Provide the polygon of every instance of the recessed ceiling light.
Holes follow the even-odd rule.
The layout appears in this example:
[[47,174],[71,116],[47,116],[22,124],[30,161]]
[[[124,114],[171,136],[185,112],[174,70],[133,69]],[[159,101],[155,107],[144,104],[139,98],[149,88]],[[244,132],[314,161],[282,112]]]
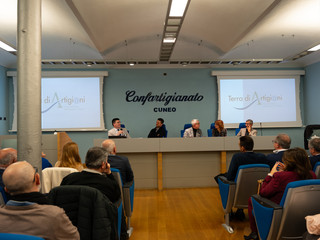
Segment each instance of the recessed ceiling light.
[[129,64],[130,66],[134,66],[136,64],[134,62],[130,62]]
[[318,51],[320,48],[320,44],[314,47],[309,49],[308,51]]
[[16,52],[16,49],[15,49],[7,44],[1,41],[0,42],[0,48],[1,48],[9,52]]
[[175,43],[176,39],[177,38],[164,38],[163,41],[163,43]]
[[170,12],[169,16],[172,17],[182,17],[184,14],[184,12],[186,8],[188,1],[189,0],[172,0],[170,11]]

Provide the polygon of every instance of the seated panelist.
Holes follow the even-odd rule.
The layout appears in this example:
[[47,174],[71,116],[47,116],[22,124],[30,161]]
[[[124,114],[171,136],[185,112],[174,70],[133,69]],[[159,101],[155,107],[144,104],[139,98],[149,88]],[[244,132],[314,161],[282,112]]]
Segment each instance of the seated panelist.
[[121,123],[119,118],[115,118],[111,120],[113,121],[112,122],[113,128],[108,131],[108,136],[111,137],[127,138],[131,138],[128,132],[125,128],[121,128]]
[[236,135],[239,136],[256,136],[257,134],[257,130],[253,129],[253,121],[251,119],[247,119],[245,124],[246,126],[246,128],[241,128],[238,134]]
[[148,138],[160,138],[165,137],[166,133],[166,131],[163,126],[164,120],[162,118],[158,118],[156,122],[156,127],[152,129],[151,130],[148,135]]
[[217,137],[223,137],[227,136],[227,129],[224,128],[224,122],[221,120],[216,120],[215,123],[215,127],[212,131],[212,136]]
[[192,127],[185,130],[183,137],[185,138],[202,137],[202,132],[200,128],[200,124],[198,119],[194,119],[191,121]]

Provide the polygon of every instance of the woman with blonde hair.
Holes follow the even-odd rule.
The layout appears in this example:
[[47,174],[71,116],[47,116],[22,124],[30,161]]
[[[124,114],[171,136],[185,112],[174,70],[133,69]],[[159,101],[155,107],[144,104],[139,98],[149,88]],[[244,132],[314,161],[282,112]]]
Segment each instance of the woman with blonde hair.
[[77,169],[78,171],[82,171],[83,169],[83,165],[80,158],[78,145],[74,142],[67,142],[63,147],[62,154],[60,159],[55,165],[55,167],[68,167]]
[[224,122],[221,120],[216,120],[215,123],[215,127],[212,131],[212,136],[216,136],[220,137],[223,136],[223,137],[227,136],[227,129],[224,128]]

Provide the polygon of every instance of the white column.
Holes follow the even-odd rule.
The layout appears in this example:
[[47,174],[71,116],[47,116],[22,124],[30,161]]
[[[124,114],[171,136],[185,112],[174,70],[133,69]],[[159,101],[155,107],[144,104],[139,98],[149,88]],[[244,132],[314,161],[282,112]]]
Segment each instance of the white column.
[[18,141],[18,161],[26,160],[41,171],[42,167],[41,156],[41,0],[18,0],[18,27],[17,31],[18,43],[18,67],[17,71],[18,77],[18,82],[17,87],[18,93],[17,97],[18,103],[18,119],[17,123],[18,131],[17,135]]

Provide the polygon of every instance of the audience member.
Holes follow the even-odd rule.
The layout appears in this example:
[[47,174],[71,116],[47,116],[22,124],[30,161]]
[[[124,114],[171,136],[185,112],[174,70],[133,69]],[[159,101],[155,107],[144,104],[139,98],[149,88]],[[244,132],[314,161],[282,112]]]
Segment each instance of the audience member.
[[[261,153],[255,153],[253,152],[254,142],[252,138],[248,136],[243,136],[238,139],[240,140],[239,141],[240,153],[235,153],[232,158],[229,167],[228,172],[217,175],[214,179],[218,184],[218,177],[221,176],[225,176],[229,181],[233,181],[235,180],[238,169],[241,165],[254,164],[268,164],[269,165],[265,155]],[[240,220],[244,220],[245,216],[243,212],[243,209],[237,209],[236,213],[233,215]],[[233,214],[232,212],[231,215]]]
[[52,167],[52,164],[48,161],[50,160],[46,159],[46,155],[43,151],[41,154],[42,158],[42,170],[46,169],[44,168]]
[[88,150],[86,156],[85,163],[87,167],[82,172],[78,172],[72,173],[62,179],[61,185],[83,185],[92,187],[100,190],[103,194],[107,196],[110,201],[114,203],[120,198],[120,189],[118,184],[111,173],[110,164],[107,162],[108,156],[107,150],[103,148],[99,147],[93,147]]
[[237,135],[238,136],[256,136],[257,134],[257,130],[256,130],[252,128],[253,124],[253,121],[251,119],[247,119],[245,124],[246,126],[246,128],[241,128]]
[[269,162],[267,160],[265,155],[261,153],[257,153],[253,152],[254,142],[252,138],[248,136],[243,136],[239,138],[239,141],[240,153],[235,153],[232,158],[229,167],[228,171],[226,174],[227,179],[230,181],[234,181],[238,170],[239,166],[249,164],[267,164],[270,166]]
[[212,136],[217,137],[215,136],[219,137],[223,136],[223,137],[227,136],[227,129],[224,128],[224,122],[221,120],[216,120],[215,123],[215,127],[212,131]]
[[114,141],[109,139],[102,141],[102,147],[106,149],[108,153],[108,164],[109,162],[111,168],[115,168],[119,170],[120,172],[123,184],[133,181],[134,176],[131,167],[130,163],[127,157],[123,156],[116,155],[116,146]]
[[83,169],[83,165],[80,158],[78,145],[74,142],[67,142],[63,147],[63,148],[60,160],[56,162],[55,167],[65,167],[74,168],[78,170],[78,171],[82,171]]
[[80,239],[77,228],[73,226],[67,215],[65,214],[64,210],[56,206],[49,205],[45,196],[39,192],[40,186],[40,176],[28,162],[23,161],[11,164],[4,172],[3,179],[6,191],[10,192],[11,198],[7,203],[7,204],[0,207],[0,232],[7,233],[13,233],[33,235],[49,240],[70,239]]
[[315,136],[314,136],[309,140],[308,145],[309,151],[311,155],[309,158],[311,164],[311,168],[313,169],[315,165],[319,160],[320,162],[320,138]]
[[280,134],[276,136],[276,137],[273,141],[274,149],[275,149],[272,154],[267,155],[267,160],[271,163],[272,167],[276,162],[282,162],[282,157],[285,151],[289,149],[291,144],[291,138],[286,134]]
[[15,149],[11,148],[3,148],[5,149],[0,149],[0,186],[4,187],[3,181],[2,178],[3,173],[8,166],[13,163],[17,161],[17,152]]
[[164,120],[162,118],[158,118],[156,122],[156,127],[152,129],[151,130],[148,135],[148,138],[161,138],[166,136],[166,131],[164,127],[163,126]]
[[[284,152],[282,159],[283,163],[279,162],[275,164],[270,172],[263,182],[260,189],[260,196],[267,198],[276,203],[279,204],[288,183],[299,180],[309,179],[313,179],[317,178],[311,169],[311,165],[308,160],[308,156],[305,150],[301,148],[293,148],[295,149],[290,149]],[[252,213],[252,205],[251,198],[249,198],[248,203],[248,211],[251,231],[250,235],[243,237],[247,240],[254,239],[258,239],[257,229],[254,217]]]
[[194,119],[191,121],[192,127],[185,130],[184,133],[183,137],[185,138],[202,137],[202,132],[200,128],[200,124],[198,119]]
[[[111,172],[110,165],[107,160],[108,160],[108,154],[107,150],[101,147],[92,147],[87,151],[85,163],[87,168],[86,168],[81,172],[72,173],[67,176],[62,180],[61,185],[83,185],[95,188],[101,191],[112,203],[116,203],[121,197],[120,187]],[[120,239],[127,239],[128,235],[126,231],[126,225],[125,221],[124,214],[122,214],[121,233]]]
[[112,122],[113,128],[108,131],[108,136],[111,137],[128,138],[130,138],[130,136],[126,128],[121,128],[121,123],[119,118],[115,118],[111,120],[113,121]]

